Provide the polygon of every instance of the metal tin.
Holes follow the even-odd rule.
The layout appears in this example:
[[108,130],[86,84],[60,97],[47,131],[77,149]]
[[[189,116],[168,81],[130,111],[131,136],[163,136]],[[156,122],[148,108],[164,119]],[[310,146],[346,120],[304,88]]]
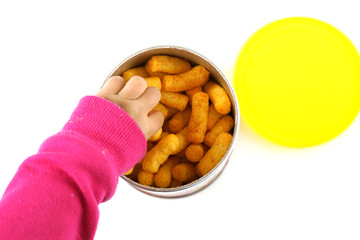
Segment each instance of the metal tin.
[[120,76],[125,71],[130,68],[145,64],[153,55],[167,55],[176,56],[188,60],[191,64],[204,66],[210,73],[210,77],[221,85],[226,91],[230,97],[232,104],[232,112],[234,119],[233,139],[227,151],[220,162],[208,173],[202,177],[188,184],[179,187],[171,188],[160,188],[145,186],[136,182],[125,176],[121,176],[122,179],[138,190],[151,195],[159,197],[164,197],[168,198],[181,197],[189,195],[199,191],[207,186],[217,178],[223,170],[226,165],[235,146],[240,125],[240,119],[239,106],[236,95],[232,86],[223,73],[208,59],[196,52],[183,47],[166,45],[164,46],[158,46],[145,49],[134,54],[123,61],[112,71],[106,79],[105,82],[112,76]]

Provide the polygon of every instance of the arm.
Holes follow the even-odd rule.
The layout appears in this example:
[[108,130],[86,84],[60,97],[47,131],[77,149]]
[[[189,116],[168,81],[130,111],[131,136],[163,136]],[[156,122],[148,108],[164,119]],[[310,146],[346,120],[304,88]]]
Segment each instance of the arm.
[[[144,130],[134,117],[130,117],[119,105],[99,97],[89,96],[82,99],[69,120],[61,132],[47,139],[41,146],[38,153],[24,161],[6,190],[0,202],[0,239],[93,239],[96,229],[99,216],[98,204],[110,199],[115,192],[119,176],[130,168],[144,156],[146,149],[146,143],[147,135],[143,134]],[[146,133],[152,134],[158,129],[153,129]]]

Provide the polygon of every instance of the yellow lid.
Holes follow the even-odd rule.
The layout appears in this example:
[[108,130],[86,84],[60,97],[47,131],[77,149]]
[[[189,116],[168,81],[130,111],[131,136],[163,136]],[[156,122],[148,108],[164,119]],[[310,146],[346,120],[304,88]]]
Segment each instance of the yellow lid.
[[269,140],[282,145],[296,147],[303,147],[316,145],[334,138],[350,125],[358,113],[360,106],[360,59],[357,50],[345,35],[332,26],[324,22],[310,18],[296,17],[276,21],[265,26],[256,32],[246,43],[240,53],[236,62],[234,77],[234,84],[239,102],[241,115],[248,125],[258,133]]

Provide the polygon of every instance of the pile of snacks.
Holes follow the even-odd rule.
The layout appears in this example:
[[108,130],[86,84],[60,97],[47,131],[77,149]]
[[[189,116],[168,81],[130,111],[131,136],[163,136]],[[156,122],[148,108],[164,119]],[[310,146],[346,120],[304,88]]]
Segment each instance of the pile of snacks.
[[144,185],[162,188],[175,187],[189,183],[203,176],[216,166],[225,154],[232,141],[231,131],[234,125],[234,120],[231,113],[231,102],[229,96],[223,88],[209,77],[210,73],[201,65],[193,66],[186,60],[176,57],[164,55],[156,55],[147,61],[145,65],[129,69],[121,75],[127,81],[133,76],[137,75],[145,78],[149,86],[157,87],[161,92],[161,99],[159,104],[153,109],[161,111],[165,119],[163,126],[157,133],[148,140],[148,149],[144,158],[128,172],[124,174],[131,179]]

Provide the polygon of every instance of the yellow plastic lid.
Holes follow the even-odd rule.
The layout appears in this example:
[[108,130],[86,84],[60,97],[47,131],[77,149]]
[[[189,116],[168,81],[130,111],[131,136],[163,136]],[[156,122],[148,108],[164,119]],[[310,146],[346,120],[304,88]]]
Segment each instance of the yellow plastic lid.
[[240,52],[236,63],[234,75],[234,85],[239,102],[241,116],[250,127],[265,138],[281,145],[295,147],[305,147],[320,144],[334,138],[346,129],[355,118],[359,111],[360,105],[360,58],[356,49],[346,36],[334,27],[324,22],[312,18],[296,17],[276,21],[265,26],[252,35]]

